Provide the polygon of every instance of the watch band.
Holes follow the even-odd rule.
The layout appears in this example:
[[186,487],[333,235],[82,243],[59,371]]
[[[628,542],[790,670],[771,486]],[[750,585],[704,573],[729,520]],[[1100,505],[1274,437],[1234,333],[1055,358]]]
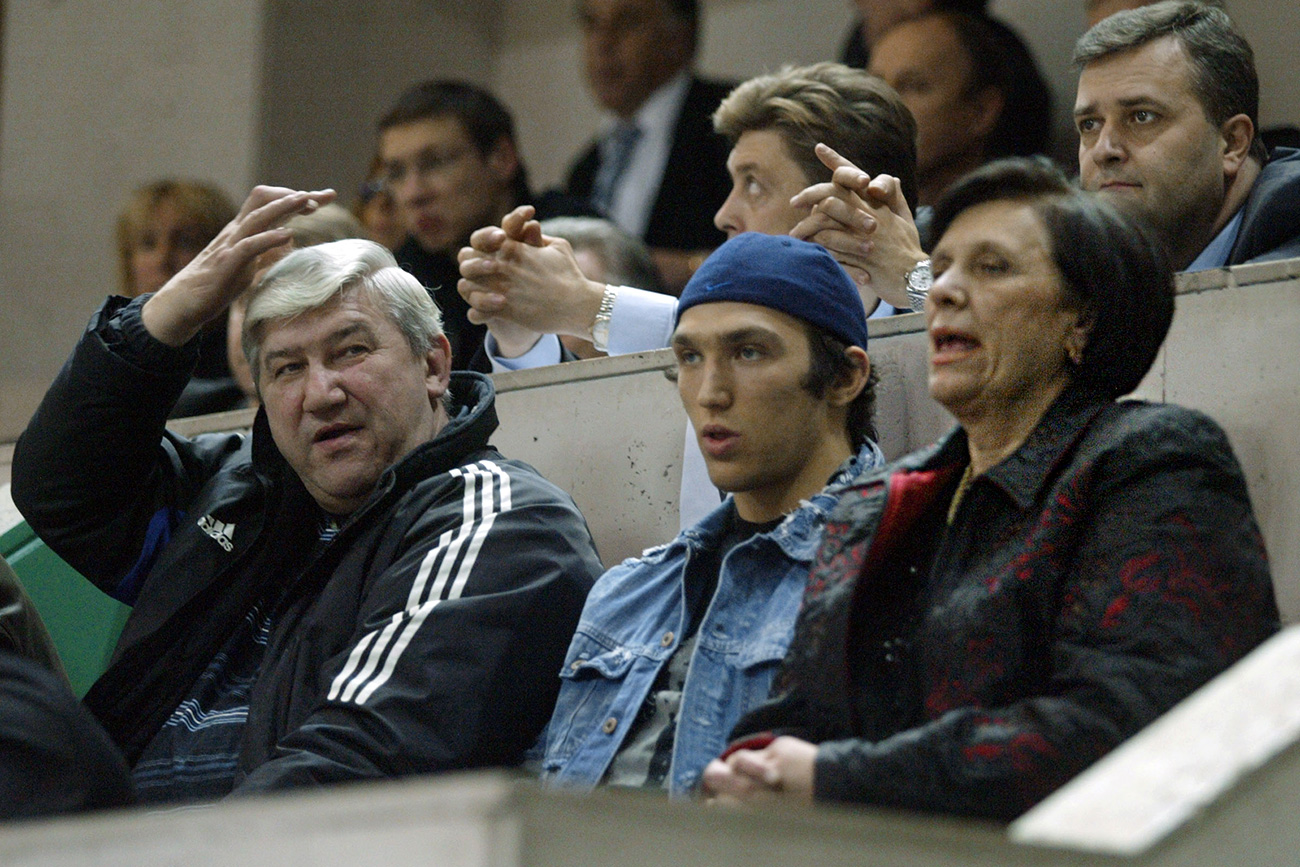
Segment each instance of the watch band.
[[931,260],[927,258],[916,263],[907,273],[905,280],[910,309],[915,312],[923,312],[925,300],[933,283]]
[[615,287],[606,284],[599,307],[592,326],[592,344],[597,351],[608,352],[609,332],[613,309],[617,295]]

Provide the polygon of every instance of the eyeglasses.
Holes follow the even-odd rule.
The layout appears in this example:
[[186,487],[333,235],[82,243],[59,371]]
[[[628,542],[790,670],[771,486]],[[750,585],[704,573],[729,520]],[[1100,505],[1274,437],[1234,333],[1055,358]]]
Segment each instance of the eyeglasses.
[[465,146],[452,151],[444,152],[428,149],[421,151],[410,162],[398,161],[390,161],[385,164],[381,179],[383,186],[390,191],[402,184],[410,173],[423,180],[445,175],[453,165],[475,149],[471,146]]

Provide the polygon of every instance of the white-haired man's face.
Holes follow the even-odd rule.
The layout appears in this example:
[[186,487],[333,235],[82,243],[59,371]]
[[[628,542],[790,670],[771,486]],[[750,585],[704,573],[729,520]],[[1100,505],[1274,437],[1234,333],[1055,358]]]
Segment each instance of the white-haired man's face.
[[433,347],[423,355],[416,354],[392,317],[361,293],[351,293],[293,319],[265,323],[257,378],[274,443],[319,505],[332,514],[349,514],[369,497],[383,472],[419,445],[431,439],[448,421],[439,399],[448,389],[451,350],[444,336],[435,337]]

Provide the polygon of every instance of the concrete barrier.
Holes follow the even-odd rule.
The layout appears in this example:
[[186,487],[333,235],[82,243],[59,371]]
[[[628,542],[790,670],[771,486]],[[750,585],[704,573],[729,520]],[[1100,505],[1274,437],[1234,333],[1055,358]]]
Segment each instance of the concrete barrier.
[[[526,460],[571,494],[587,517],[603,561],[609,566],[672,538],[678,530],[678,504],[687,421],[674,385],[663,374],[673,366],[672,352],[666,350],[496,375],[500,429],[492,440],[504,454]],[[954,423],[950,415],[929,398],[926,388],[927,368],[923,317],[916,314],[869,322],[869,351],[881,381],[877,390],[876,421],[880,445],[890,459],[935,440]]]
[[[1287,623],[1300,620],[1300,259],[1180,275],[1175,322],[1154,367],[1133,396],[1171,402],[1205,411],[1224,427],[1243,466],[1274,571],[1280,608]],[[607,565],[671,537],[675,531],[681,448],[686,423],[674,389],[661,375],[672,359],[667,351],[500,375],[502,429],[494,441],[508,454],[527,460],[572,492],[587,517]],[[881,377],[877,403],[879,441],[887,456],[893,458],[930,443],[952,426],[952,417],[930,399],[926,387],[926,339],[920,314],[870,321],[870,355]]]
[[1300,620],[1300,261],[1296,259],[1181,275],[1174,323],[1156,364],[1135,395],[1203,410],[1224,427],[1247,476],[1252,501],[1268,550],[1283,619],[1288,622]]
[[[1300,656],[1300,627],[1292,627],[1216,680],[1010,828],[874,810],[723,811],[629,792],[600,792],[583,799],[549,792],[505,774],[479,774],[372,784],[221,804],[207,809],[159,815],[132,812],[0,827],[0,864],[39,867],[92,863],[111,865],[273,863],[281,867],[329,862],[356,866],[409,861],[443,865],[645,864],[647,857],[680,865],[872,864],[893,865],[1132,865],[1170,867],[1213,864],[1264,865],[1295,863],[1300,838],[1292,807],[1300,797]],[[1174,329],[1138,395],[1200,408],[1224,425],[1245,468],[1272,562],[1285,618],[1295,620],[1300,610],[1300,391],[1294,384],[1300,347],[1300,265],[1300,260],[1183,276]],[[608,560],[672,535],[685,421],[662,371],[670,362],[663,352],[501,376],[499,446],[509,454],[530,461],[576,495]],[[929,442],[952,422],[925,394],[925,341],[918,316],[872,323],[871,354],[883,377],[879,404],[882,445],[891,457]],[[185,433],[247,426],[250,412],[174,424]]]
[[[1300,617],[1300,259],[1180,275],[1175,322],[1155,365],[1134,395],[1147,399],[1173,402],[1205,411],[1225,428],[1247,475],[1253,501],[1277,578],[1279,604],[1288,623]],[[610,565],[675,535],[686,420],[673,386],[663,375],[672,364],[670,351],[660,351],[497,375],[501,427],[492,440],[506,455],[528,461],[573,495],[586,516],[605,564]],[[871,358],[880,376],[876,413],[880,445],[891,459],[931,442],[952,426],[952,418],[928,397],[924,317],[911,315],[869,321]],[[172,429],[189,434],[249,426],[250,410],[173,422]],[[0,520],[17,521],[16,514],[5,510],[6,491],[0,490]],[[9,451],[0,446],[0,480],[7,480]]]

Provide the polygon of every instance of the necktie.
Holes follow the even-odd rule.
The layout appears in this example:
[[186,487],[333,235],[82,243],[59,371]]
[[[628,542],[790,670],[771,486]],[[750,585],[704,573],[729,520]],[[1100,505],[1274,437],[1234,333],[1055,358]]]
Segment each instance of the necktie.
[[614,191],[620,179],[626,170],[640,135],[640,131],[634,122],[619,122],[606,136],[600,146],[601,162],[594,181],[591,199],[591,205],[603,214],[608,214],[613,199]]

